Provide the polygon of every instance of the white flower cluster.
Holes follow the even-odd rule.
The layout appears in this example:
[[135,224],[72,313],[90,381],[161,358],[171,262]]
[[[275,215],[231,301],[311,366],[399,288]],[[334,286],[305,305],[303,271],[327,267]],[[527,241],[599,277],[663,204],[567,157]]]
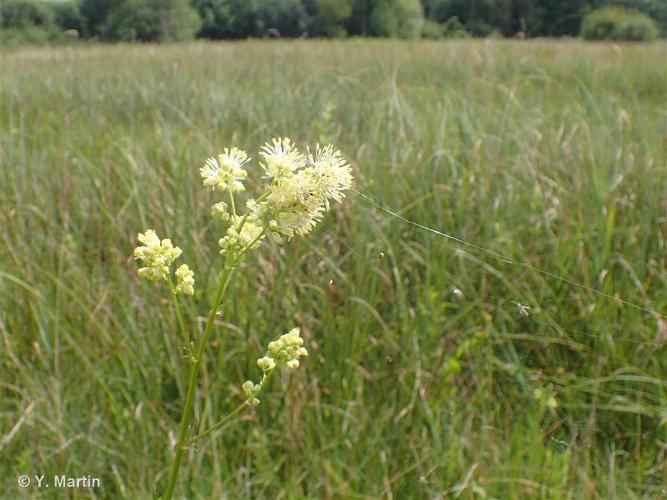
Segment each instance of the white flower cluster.
[[309,151],[307,155],[303,155],[289,138],[277,138],[264,145],[259,153],[262,159],[260,164],[269,183],[265,192],[256,198],[247,200],[245,215],[237,214],[232,193],[244,190],[242,182],[248,175],[242,167],[250,160],[245,152],[237,148],[225,149],[218,159],[210,158],[200,170],[204,186],[209,186],[216,190],[228,190],[232,201],[231,206],[225,202],[216,203],[212,208],[212,216],[231,224],[226,235],[218,241],[223,255],[237,255],[245,249],[257,248],[267,233],[276,242],[281,243],[284,238],[307,235],[330,207],[330,200],[341,201],[345,191],[351,187],[352,180],[351,169],[338,150],[334,150],[332,145],[321,147],[317,144],[314,154]]
[[[150,281],[170,280],[170,268],[172,263],[182,254],[182,250],[178,247],[174,247],[170,239],[160,239],[154,230],[149,229],[143,234],[138,234],[138,241],[144,245],[134,248],[134,259],[142,261],[143,266],[138,271],[139,277],[144,278]],[[193,295],[195,282],[193,273],[186,264],[182,264],[175,272],[176,280],[175,292],[180,294],[189,295]]]
[[[300,328],[293,328],[291,331],[283,335],[278,339],[269,343],[268,346],[267,354],[263,359],[273,360],[277,364],[284,364],[288,367],[294,369],[299,368],[299,357],[308,355],[307,351],[303,346],[303,340],[300,336]],[[258,360],[258,366],[265,371],[267,370],[260,365],[260,360]]]
[[[204,186],[218,192],[224,192],[224,201],[218,200],[211,208],[211,216],[228,224],[225,234],[218,241],[220,253],[226,256],[225,265],[211,309],[196,350],[184,322],[177,295],[193,296],[195,283],[194,273],[187,264],[179,265],[172,279],[171,266],[183,252],[168,239],[161,240],[151,228],[138,235],[139,246],[134,249],[134,258],[143,264],[138,273],[140,277],[153,281],[166,281],[172,293],[172,300],[180,329],[186,343],[183,347],[187,358],[191,360],[189,384],[181,419],[179,438],[165,496],[171,499],[177,480],[178,472],[192,413],[197,376],[214,322],[235,268],[247,251],[256,249],[268,235],[279,244],[294,237],[307,235],[330,208],[331,201],[341,201],[352,183],[351,167],[332,145],[316,146],[313,154],[308,148],[305,156],[289,138],[277,138],[264,145],[259,152],[263,178],[267,184],[264,192],[255,197],[247,197],[243,205],[234,197],[245,190],[244,182],[248,176],[245,166],[251,160],[245,152],[235,147],[227,148],[215,158],[209,158],[199,170]],[[300,358],[308,355],[297,327],[269,343],[265,354],[256,361],[262,375],[259,384],[249,380],[241,384],[246,399],[237,409],[228,414],[227,419],[249,404],[255,406],[260,403],[258,397],[271,374],[283,365],[292,370],[300,367]],[[224,420],[194,440],[209,434],[224,424]]]
[[225,255],[229,254],[234,255],[238,255],[246,249],[251,250],[255,249],[260,245],[264,235],[263,227],[256,218],[249,218],[243,221],[241,216],[230,216],[231,225],[227,230],[227,234],[219,240],[219,245],[221,249],[221,254]]
[[218,159],[213,158],[209,158],[200,170],[204,186],[209,186],[216,190],[224,191],[228,190],[235,192],[244,190],[244,186],[242,182],[248,174],[242,167],[250,160],[245,152],[237,148],[225,148],[223,153],[218,156]]
[[175,275],[177,279],[176,286],[176,293],[192,296],[194,293],[194,283],[195,285],[194,275],[193,271],[190,270],[187,264],[183,264],[176,270]]
[[277,368],[284,365],[291,369],[295,369],[299,367],[299,358],[308,355],[307,351],[303,346],[303,340],[300,336],[300,332],[299,328],[295,328],[283,335],[278,339],[269,343],[267,351],[265,355],[257,360],[257,365],[261,369],[263,374],[260,382],[256,384],[249,380],[241,386],[246,396],[250,399],[250,403],[255,406],[260,402],[257,397],[261,391],[264,384],[272,372]]
[[268,178],[275,178],[288,176],[305,165],[305,160],[303,156],[289,138],[273,138],[272,144],[266,143],[261,149],[260,154],[265,161],[261,164]]
[[[352,179],[351,170],[339,151],[333,149],[332,145],[321,147],[317,144],[314,156],[310,151],[306,158],[294,150],[287,139],[281,143],[274,140],[274,148],[265,147],[261,154],[265,161],[263,165],[267,176],[272,179],[265,201],[258,203],[260,213],[265,212],[269,217],[269,228],[275,241],[282,241],[281,235],[291,239],[295,235],[304,236],[310,232],[328,209],[330,200],[341,201],[345,191],[351,187]],[[291,168],[278,169],[274,167],[287,156],[292,160]]]
[[[237,213],[234,194],[245,190],[244,181],[247,177],[246,165],[250,160],[246,152],[236,147],[226,148],[215,158],[209,158],[200,169],[203,185],[217,191],[226,191],[229,196],[229,204],[225,201],[216,202],[211,209],[212,216],[229,224],[225,235],[219,239],[220,253],[236,260],[247,251],[256,249],[268,234],[277,244],[296,236],[304,236],[312,230],[325,212],[329,210],[331,200],[341,201],[352,182],[351,168],[339,151],[329,144],[323,147],[317,145],[314,153],[302,154],[289,138],[275,138],[263,146],[259,152],[261,166],[268,184],[264,193],[245,202],[245,214]],[[142,245],[134,249],[134,258],[143,264],[138,273],[140,277],[153,281],[167,280],[175,294],[194,295],[194,274],[185,263],[175,271],[175,286],[171,278],[171,265],[182,253],[181,249],[172,245],[169,239],[160,240],[154,230],[149,229],[137,237]]]

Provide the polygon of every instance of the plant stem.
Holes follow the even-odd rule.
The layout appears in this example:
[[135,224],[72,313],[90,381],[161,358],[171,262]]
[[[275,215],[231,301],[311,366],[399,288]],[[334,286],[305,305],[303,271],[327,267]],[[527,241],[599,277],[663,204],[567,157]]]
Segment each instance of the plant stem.
[[236,216],[236,213],[235,200],[233,192],[232,192],[231,189],[228,190],[232,212],[233,215]]
[[171,279],[171,277],[168,277],[168,282],[171,292],[172,300],[181,332],[187,345],[189,345],[190,341],[189,334],[185,325],[182,313],[175,288]]
[[202,433],[191,439],[187,444],[190,445],[208,436],[226,424],[229,420],[240,412],[244,408],[249,405],[252,398],[248,398],[235,409],[224,417],[213,426]]
[[[191,444],[204,438],[208,436],[220,428],[225,424],[234,416],[239,413],[242,409],[249,405],[253,398],[254,397],[249,397],[235,409],[224,417],[209,429],[190,440],[187,444]],[[260,386],[264,386],[270,379],[273,372],[273,370],[266,373],[264,373],[262,378],[260,382]]]
[[235,268],[236,261],[232,262],[228,260],[225,266],[212,308],[205,326],[204,332],[199,342],[196,355],[193,361],[190,369],[188,387],[180,425],[179,436],[174,459],[170,473],[167,489],[164,498],[170,500],[174,491],[182,458],[188,428],[192,414],[198,372],[200,368],[207,343],[216,315],[232,276]]
[[[250,211],[247,211],[245,215],[243,216],[237,229],[238,230],[236,231],[240,233],[247,219],[250,214]],[[270,193],[266,192],[265,192],[256,199],[256,202],[259,203],[265,199],[268,195]]]
[[[227,258],[218,290],[201,338],[199,342],[196,355],[191,364],[187,392],[180,425],[178,441],[165,495],[165,500],[170,500],[175,488],[186,440],[187,431],[192,414],[198,372],[200,368],[208,339],[219,307],[230,282],[237,264],[248,249],[265,234],[265,230],[235,256]],[[234,416],[245,405],[242,405],[233,412]],[[176,306],[179,312],[181,307]],[[173,288],[171,281],[169,285]]]

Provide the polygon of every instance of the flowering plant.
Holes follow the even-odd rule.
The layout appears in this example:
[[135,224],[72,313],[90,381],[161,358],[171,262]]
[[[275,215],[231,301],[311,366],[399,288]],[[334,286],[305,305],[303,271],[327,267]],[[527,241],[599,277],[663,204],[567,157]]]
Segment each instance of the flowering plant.
[[323,147],[317,145],[314,152],[301,153],[289,138],[278,138],[264,145],[259,153],[266,183],[266,190],[255,198],[248,198],[245,203],[245,210],[241,212],[237,193],[245,191],[246,167],[251,160],[245,152],[235,147],[226,149],[216,158],[209,158],[200,170],[204,186],[226,194],[227,199],[214,204],[211,209],[211,216],[228,224],[225,235],[219,239],[220,254],[226,257],[221,278],[204,330],[198,338],[194,348],[179,305],[179,295],[193,296],[195,284],[194,272],[184,263],[174,271],[172,278],[171,267],[183,252],[168,239],[160,240],[155,231],[149,228],[137,238],[142,245],[134,249],[134,257],[144,265],[138,271],[139,277],[156,282],[165,281],[169,286],[175,311],[191,364],[187,391],[182,413],[178,441],[164,499],[170,499],[174,492],[184,449],[187,444],[209,435],[248,405],[258,406],[260,392],[275,369],[284,365],[291,369],[299,368],[299,358],[307,355],[299,329],[295,328],[268,344],[267,353],[256,361],[263,375],[257,384],[249,380],[241,384],[246,400],[209,430],[187,441],[188,426],[192,415],[198,374],[216,316],[235,270],[248,251],[257,249],[267,237],[279,245],[297,236],[305,236],[312,230],[330,208],[330,201],[341,201],[352,182],[351,169],[338,150],[329,145]]

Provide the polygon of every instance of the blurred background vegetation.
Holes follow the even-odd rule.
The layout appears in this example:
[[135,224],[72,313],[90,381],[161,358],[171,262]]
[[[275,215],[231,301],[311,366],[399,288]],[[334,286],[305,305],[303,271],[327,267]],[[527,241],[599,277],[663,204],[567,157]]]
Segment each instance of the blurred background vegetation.
[[71,39],[154,42],[187,40],[195,38],[218,39],[235,39],[253,37],[392,37],[410,39],[422,37],[431,39],[473,37],[538,37],[583,36],[589,39],[652,40],[667,33],[667,1],[663,0],[48,0],[1,0],[0,5],[0,43],[8,44],[64,42]]
[[[0,498],[56,498],[56,491],[17,491],[17,474],[91,474],[102,478],[103,487],[83,493],[100,498],[149,498],[162,482],[173,450],[187,366],[179,356],[175,317],[159,290],[138,281],[131,253],[136,233],[151,225],[184,249],[198,276],[197,299],[185,305],[187,319],[200,326],[220,270],[216,244],[221,228],[209,221],[211,199],[201,188],[197,170],[203,159],[232,144],[254,152],[271,136],[290,135],[299,145],[333,141],[353,165],[357,188],[309,239],[269,247],[245,264],[209,347],[196,404],[196,429],[205,430],[241,398],[240,388],[267,340],[299,324],[312,354],[296,375],[277,377],[262,405],[190,452],[179,490],[192,498],[667,498],[667,322],[667,156],[665,43],[635,44],[500,40],[504,38],[579,37],[592,40],[650,40],[667,35],[667,0],[531,0],[0,0],[0,43],[5,46],[57,45],[0,50],[0,327],[0,471]],[[193,39],[303,38],[349,38],[345,40],[109,45],[87,42],[172,42]],[[515,265],[429,232],[426,227],[442,230],[528,265]],[[422,226],[410,225],[383,210],[387,207]],[[538,267],[584,287],[535,272]],[[251,185],[260,181],[257,169],[249,174]]]
[[[336,498],[658,499],[667,497],[667,321],[667,223],[666,112],[665,45],[501,40],[407,41],[352,40],[205,42],[153,45],[88,45],[0,50],[0,374],[0,499],[22,498],[15,481],[18,474],[91,474],[102,478],[102,488],[75,493],[98,498],[150,498],[171,460],[189,365],[180,356],[176,319],[163,290],[139,279],[132,253],[137,232],[151,226],[180,246],[198,276],[195,300],[183,301],[187,323],[202,326],[222,268],[216,242],[226,227],[210,219],[210,205],[218,199],[202,188],[198,170],[205,158],[232,144],[254,153],[271,136],[288,135],[301,146],[332,141],[352,163],[356,188],[310,236],[279,247],[268,244],[247,260],[235,279],[208,349],[196,403],[195,429],[200,433],[242,400],[240,384],[257,370],[254,361],[272,338],[299,324],[311,354],[297,372],[274,379],[261,405],[189,452],[179,491],[188,498]],[[413,220],[604,292],[606,297],[460,245],[387,214],[377,203]],[[255,161],[249,169],[248,190],[253,193],[262,173]],[[56,492],[29,490],[30,498],[58,498]]]

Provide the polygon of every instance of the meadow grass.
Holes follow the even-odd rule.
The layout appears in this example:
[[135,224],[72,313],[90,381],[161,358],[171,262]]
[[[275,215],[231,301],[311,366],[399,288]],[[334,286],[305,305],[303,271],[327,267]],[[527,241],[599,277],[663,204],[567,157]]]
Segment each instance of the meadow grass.
[[[222,266],[216,243],[223,229],[208,216],[213,197],[202,189],[197,172],[204,159],[232,144],[253,152],[271,136],[288,135],[300,144],[333,141],[353,165],[356,189],[310,237],[282,247],[268,245],[247,260],[232,287],[207,352],[195,406],[195,429],[205,430],[244,399],[239,385],[250,375],[266,341],[299,324],[311,355],[298,371],[273,380],[260,405],[187,453],[177,492],[190,498],[479,498],[656,498],[667,494],[667,240],[667,86],[664,43],[645,45],[584,44],[579,42],[352,42],[252,42],[0,50],[0,497],[147,498],[167,479],[189,367],[180,356],[178,326],[169,302],[158,289],[138,280],[132,254],[137,232],[151,226],[181,247],[198,276],[197,302],[186,303],[185,316],[202,327]],[[15,480],[19,473],[101,477],[102,487],[94,490],[20,490]],[[389,212],[610,295],[606,297],[458,243],[400,219]]]

